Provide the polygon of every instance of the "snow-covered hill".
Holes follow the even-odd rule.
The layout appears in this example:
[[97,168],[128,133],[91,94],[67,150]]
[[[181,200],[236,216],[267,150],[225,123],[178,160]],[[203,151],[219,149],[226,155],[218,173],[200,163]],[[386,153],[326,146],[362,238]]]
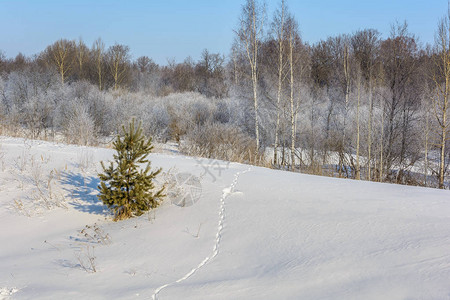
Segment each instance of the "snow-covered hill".
[[113,150],[90,148],[8,138],[0,138],[0,299],[450,299],[450,195],[448,191],[311,176],[224,162],[165,154],[151,154],[153,167],[162,167],[167,173],[165,179],[171,182],[171,196],[156,210],[135,219],[114,223],[96,198],[98,179],[99,161],[111,159]]

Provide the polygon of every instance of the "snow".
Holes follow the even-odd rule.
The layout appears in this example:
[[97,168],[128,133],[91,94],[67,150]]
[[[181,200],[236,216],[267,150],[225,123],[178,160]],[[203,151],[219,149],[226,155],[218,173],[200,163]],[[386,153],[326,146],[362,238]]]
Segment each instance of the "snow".
[[[170,197],[157,209],[140,217],[120,222],[113,222],[105,209],[96,199],[99,161],[112,159],[112,149],[91,148],[3,137],[0,141],[0,299],[289,299],[450,299],[450,191],[312,176],[212,160],[186,157],[172,153],[150,155],[153,167],[161,167],[168,173],[164,178],[172,178],[178,174],[190,174],[201,182],[201,193],[184,207]],[[184,186],[180,192],[190,196],[189,186]],[[89,264],[89,257],[94,257],[95,273]]]

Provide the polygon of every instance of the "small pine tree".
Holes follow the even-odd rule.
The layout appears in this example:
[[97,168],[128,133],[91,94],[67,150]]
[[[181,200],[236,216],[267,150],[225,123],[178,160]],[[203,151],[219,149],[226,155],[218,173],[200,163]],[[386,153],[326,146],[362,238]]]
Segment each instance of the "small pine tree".
[[[140,215],[149,210],[158,206],[160,198],[164,197],[163,193],[164,187],[157,192],[153,192],[154,186],[153,179],[161,172],[161,168],[151,172],[150,163],[147,158],[153,148],[151,144],[151,138],[146,140],[141,128],[141,123],[136,129],[134,118],[129,125],[128,132],[122,125],[122,135],[119,134],[113,143],[113,147],[117,152],[114,156],[115,165],[112,161],[107,168],[102,161],[101,163],[104,173],[99,175],[101,182],[98,188],[100,191],[98,198],[107,206],[114,211],[115,216],[114,221]],[[144,170],[139,166],[143,164],[147,164]]]

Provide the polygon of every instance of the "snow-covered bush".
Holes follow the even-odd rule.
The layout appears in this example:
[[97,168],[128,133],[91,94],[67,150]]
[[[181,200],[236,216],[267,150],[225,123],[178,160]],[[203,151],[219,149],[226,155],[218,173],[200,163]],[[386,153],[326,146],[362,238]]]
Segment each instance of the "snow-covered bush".
[[216,106],[213,114],[213,118],[214,122],[227,123],[230,121],[230,111],[229,107],[225,101],[223,100],[221,100],[216,103]]
[[254,139],[250,137],[237,128],[229,124],[213,123],[208,123],[203,126],[198,126],[193,130],[187,133],[185,142],[181,145],[181,151],[187,154],[197,156],[231,161],[253,163],[260,163],[262,162],[260,157],[255,157],[256,147]]
[[31,133],[31,138],[38,138],[42,132],[49,128],[53,125],[53,113],[55,106],[53,102],[47,100],[41,95],[32,96],[32,97],[24,103],[22,111],[22,122]]
[[89,116],[88,109],[83,105],[75,105],[71,114],[70,113],[69,122],[65,132],[65,135],[68,141],[72,143],[84,145],[88,145],[95,144],[96,140],[96,130],[95,126],[94,121],[90,115]]
[[160,101],[154,100],[156,101],[149,101],[144,104],[141,112],[140,119],[143,123],[143,129],[145,134],[152,137],[156,140],[162,142],[166,142],[169,138],[169,129],[170,117],[167,109],[164,104]]
[[56,123],[63,134],[67,142],[70,143],[85,145],[96,144],[97,131],[94,120],[89,113],[89,108],[80,99],[76,98],[71,101],[65,101],[61,103],[58,108]]

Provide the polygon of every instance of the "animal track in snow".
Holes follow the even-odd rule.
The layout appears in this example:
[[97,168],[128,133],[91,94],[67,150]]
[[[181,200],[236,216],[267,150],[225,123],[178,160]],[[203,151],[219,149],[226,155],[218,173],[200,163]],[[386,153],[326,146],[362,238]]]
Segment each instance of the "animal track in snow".
[[161,286],[155,289],[152,299],[156,300],[158,295],[163,289],[181,282],[189,278],[190,277],[213,259],[218,255],[221,241],[222,231],[224,226],[225,216],[225,201],[228,196],[232,194],[235,187],[237,183],[239,176],[250,171],[251,167],[250,166],[247,170],[238,172],[234,175],[234,179],[229,187],[223,189],[222,197],[220,198],[219,219],[215,241],[213,251],[211,255],[207,257],[189,272],[185,275],[179,279],[175,281]]

